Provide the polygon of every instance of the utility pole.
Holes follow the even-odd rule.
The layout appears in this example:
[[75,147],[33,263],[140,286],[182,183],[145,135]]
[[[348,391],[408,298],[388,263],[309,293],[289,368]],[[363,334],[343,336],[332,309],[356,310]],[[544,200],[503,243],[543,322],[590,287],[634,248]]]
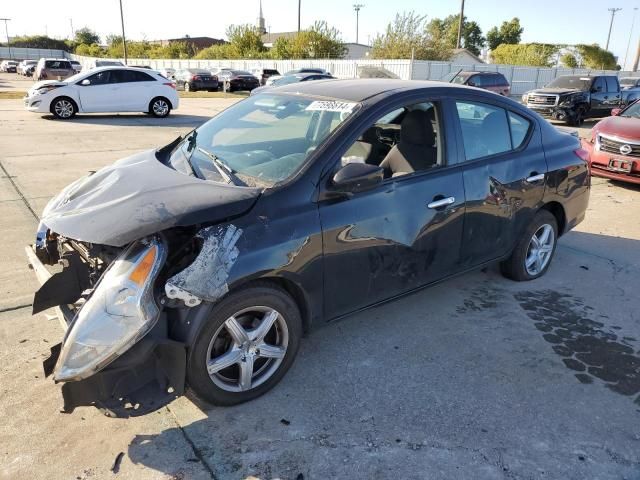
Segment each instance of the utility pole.
[[124,64],[127,65],[127,51],[126,46],[125,31],[123,15],[122,0],[119,0],[120,8],[121,21],[122,31],[122,39],[124,55]]
[[611,12],[611,17],[609,30],[605,48],[605,50],[608,50],[609,48],[610,37],[611,35],[613,23],[616,12],[622,10],[622,8],[611,8],[607,9]]
[[10,41],[8,30],[7,22],[11,20],[10,18],[0,18],[0,21],[4,21],[5,23],[5,29],[7,40],[7,44],[9,51],[9,59],[12,59],[12,54],[11,50]]
[[627,64],[627,61],[632,35],[635,22],[635,19],[638,8],[634,6],[634,11],[632,19],[632,22],[629,34],[628,42],[626,50],[624,62],[622,67],[625,69]]
[[640,38],[639,40],[635,58],[632,70],[635,72],[639,69],[638,68],[640,60]]
[[464,14],[464,8],[465,0],[461,0],[461,6],[460,13],[458,30],[456,48],[461,48],[461,40],[463,28]]
[[353,7],[356,13],[356,44],[359,43],[359,11],[366,5],[360,4],[354,4]]
[[301,0],[298,0],[298,34],[301,30]]
[[71,40],[73,40],[75,34],[74,31],[72,18],[71,17],[69,18],[71,33]]

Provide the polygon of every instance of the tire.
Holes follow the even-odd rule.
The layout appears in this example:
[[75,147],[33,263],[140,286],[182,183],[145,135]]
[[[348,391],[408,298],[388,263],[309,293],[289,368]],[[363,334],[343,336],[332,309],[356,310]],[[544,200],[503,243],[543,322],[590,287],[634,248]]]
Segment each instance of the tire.
[[[517,281],[529,281],[540,277],[546,273],[553,258],[557,246],[558,230],[556,218],[548,210],[540,210],[535,215],[530,225],[526,228],[509,258],[500,264],[502,274],[507,278]],[[534,235],[540,246],[536,251]],[[547,233],[551,237],[544,237]],[[540,243],[545,238],[549,239]]]
[[[302,333],[302,323],[299,310],[295,302],[288,293],[279,287],[264,283],[259,283],[250,287],[231,293],[212,309],[209,317],[202,327],[189,351],[186,374],[188,386],[197,396],[214,405],[228,406],[245,402],[260,396],[275,386],[292,365],[298,350]],[[267,329],[261,340],[260,325]],[[237,339],[244,339],[244,345],[240,345]],[[269,347],[267,356],[264,347]]]
[[184,91],[187,92],[196,91],[196,90],[192,88],[188,82],[185,82],[184,85]]
[[155,117],[160,118],[164,118],[168,116],[171,110],[171,105],[168,99],[161,97],[157,97],[152,99],[149,105],[149,113]]
[[579,107],[576,111],[575,116],[567,122],[568,125],[578,127],[583,124],[584,118],[583,109]]
[[66,120],[73,118],[77,112],[77,106],[71,98],[67,97],[56,97],[51,103],[50,107],[50,111],[57,119]]

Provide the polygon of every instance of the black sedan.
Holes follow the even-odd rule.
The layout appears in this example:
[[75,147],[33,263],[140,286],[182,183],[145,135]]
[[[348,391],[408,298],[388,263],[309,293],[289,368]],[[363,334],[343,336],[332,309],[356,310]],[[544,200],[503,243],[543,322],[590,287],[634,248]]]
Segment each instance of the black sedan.
[[258,87],[251,91],[251,95],[266,91],[272,88],[295,83],[318,80],[323,80],[334,79],[336,78],[328,74],[310,73],[298,73],[300,74],[287,75],[279,78],[269,85]]
[[[196,129],[161,148],[138,153],[75,182],[50,201],[43,213],[35,244],[26,251],[39,279],[47,280],[34,297],[34,313],[56,307],[67,333],[45,362],[45,370],[61,383],[67,412],[79,405],[98,405],[120,415],[140,414],[162,404],[144,397],[154,390],[164,401],[182,393],[188,384],[200,397],[220,406],[241,403],[263,394],[280,381],[294,361],[304,332],[362,309],[380,304],[461,273],[498,261],[505,276],[518,282],[541,278],[550,267],[559,238],[584,219],[591,184],[585,153],[576,137],[557,131],[535,113],[507,98],[469,87],[428,82],[371,79],[297,83],[257,95],[235,104]],[[65,264],[63,271],[50,277],[43,264]],[[138,410],[126,410],[128,404],[139,404]]]
[[201,90],[216,91],[219,85],[218,76],[212,75],[210,71],[202,69],[196,69],[190,68],[175,72],[174,77],[177,89],[181,89],[188,92]]
[[260,80],[248,71],[224,69],[219,72],[218,76],[221,83],[221,88],[226,89],[226,91],[251,91],[260,86]]

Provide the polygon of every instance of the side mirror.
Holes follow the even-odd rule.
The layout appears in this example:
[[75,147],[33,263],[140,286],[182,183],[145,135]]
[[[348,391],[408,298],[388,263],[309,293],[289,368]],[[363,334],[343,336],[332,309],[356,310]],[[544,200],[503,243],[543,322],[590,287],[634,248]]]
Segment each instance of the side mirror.
[[84,79],[81,83],[81,85],[86,86],[90,85],[91,83],[89,79]]
[[611,110],[611,115],[614,116],[618,116],[622,110],[621,108],[615,108]]
[[345,193],[354,193],[368,190],[373,188],[382,182],[384,178],[384,169],[378,166],[361,163],[349,163],[337,171],[332,178],[332,182],[331,189],[336,192]]

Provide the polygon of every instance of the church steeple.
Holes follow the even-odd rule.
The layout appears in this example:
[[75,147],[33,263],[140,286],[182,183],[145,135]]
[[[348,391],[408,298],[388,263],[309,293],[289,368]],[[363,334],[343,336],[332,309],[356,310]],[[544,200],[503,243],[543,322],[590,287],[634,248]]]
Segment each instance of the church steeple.
[[262,8],[262,1],[260,0],[259,5],[259,16],[257,20],[256,27],[259,32],[259,33],[264,34],[263,35],[267,33],[267,31],[265,27],[266,22],[265,21]]

